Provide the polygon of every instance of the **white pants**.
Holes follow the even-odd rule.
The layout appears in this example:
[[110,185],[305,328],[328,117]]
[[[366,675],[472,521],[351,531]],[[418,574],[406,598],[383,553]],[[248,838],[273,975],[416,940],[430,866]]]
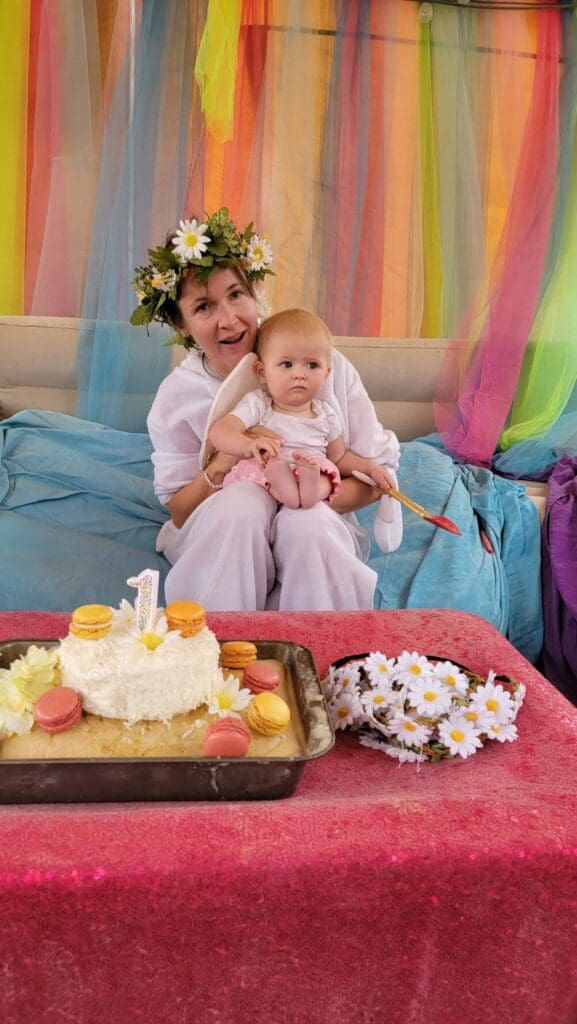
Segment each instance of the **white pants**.
[[377,574],[362,561],[359,542],[345,519],[321,501],[311,509],[281,509],[265,490],[249,482],[239,482],[210,496],[194,511],[180,530],[171,522],[166,523],[158,535],[157,547],[173,565],[166,578],[165,595],[167,603],[180,599],[196,599],[209,611],[252,611],[273,607],[282,610],[372,610]]

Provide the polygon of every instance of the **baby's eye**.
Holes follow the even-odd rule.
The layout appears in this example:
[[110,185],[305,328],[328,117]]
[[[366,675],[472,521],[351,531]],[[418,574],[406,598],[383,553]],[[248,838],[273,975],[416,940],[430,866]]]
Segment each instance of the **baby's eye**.
[[315,361],[311,361],[308,363],[308,367],[310,370],[314,370],[318,368],[319,368],[319,363]]
[[285,360],[280,363],[281,368],[287,368],[287,369],[292,367],[292,362],[287,360]]

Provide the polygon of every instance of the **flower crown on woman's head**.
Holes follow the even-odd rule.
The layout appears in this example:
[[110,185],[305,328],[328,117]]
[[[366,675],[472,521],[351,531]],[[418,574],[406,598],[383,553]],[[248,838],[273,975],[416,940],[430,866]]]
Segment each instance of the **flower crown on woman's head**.
[[[241,269],[251,284],[262,281],[266,275],[272,275],[273,271],[269,269],[273,259],[272,250],[266,237],[254,233],[252,221],[242,232],[238,231],[226,207],[222,207],[204,222],[199,223],[196,218],[181,221],[169,245],[147,250],[151,261],[147,266],[137,267],[132,284],[140,301],[129,319],[133,325],[140,326],[156,321],[174,326],[168,299],[176,302],[178,285],[192,267],[198,282],[205,284],[214,272],[224,268]],[[179,343],[183,340],[179,335],[174,341]]]

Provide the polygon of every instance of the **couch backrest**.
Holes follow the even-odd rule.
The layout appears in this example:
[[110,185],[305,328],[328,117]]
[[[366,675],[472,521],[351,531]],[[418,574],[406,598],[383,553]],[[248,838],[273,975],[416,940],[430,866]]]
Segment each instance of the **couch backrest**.
[[[7,416],[26,408],[39,408],[75,414],[77,401],[76,380],[76,355],[79,320],[71,318],[30,317],[0,317],[0,407]],[[432,402],[437,376],[447,345],[445,340],[349,338],[336,338],[336,344],[358,369],[382,423],[396,431],[401,440],[409,440],[434,429]],[[173,350],[173,362],[178,362],[184,355],[184,349],[176,345]],[[88,322],[86,330],[92,329]]]

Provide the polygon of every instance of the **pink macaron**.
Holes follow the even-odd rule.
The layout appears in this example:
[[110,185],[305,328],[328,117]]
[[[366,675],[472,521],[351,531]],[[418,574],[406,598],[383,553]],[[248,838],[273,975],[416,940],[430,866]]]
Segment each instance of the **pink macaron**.
[[243,686],[247,688],[253,693],[270,692],[276,690],[281,681],[280,675],[273,667],[261,662],[256,661],[245,667],[243,675]]
[[49,733],[57,733],[65,731],[75,726],[82,716],[82,704],[80,696],[75,690],[64,686],[57,686],[42,694],[35,706],[34,713],[35,720],[40,728]]
[[210,757],[244,757],[247,753],[251,738],[251,731],[244,721],[228,716],[217,719],[208,726],[203,746],[203,754]]

